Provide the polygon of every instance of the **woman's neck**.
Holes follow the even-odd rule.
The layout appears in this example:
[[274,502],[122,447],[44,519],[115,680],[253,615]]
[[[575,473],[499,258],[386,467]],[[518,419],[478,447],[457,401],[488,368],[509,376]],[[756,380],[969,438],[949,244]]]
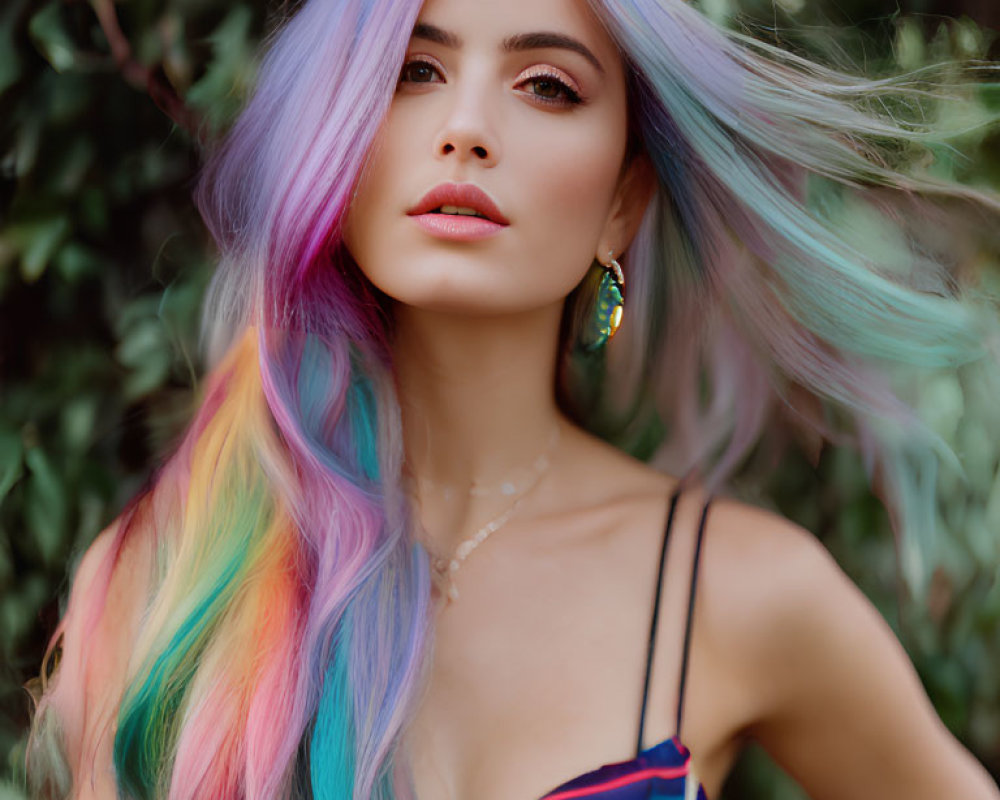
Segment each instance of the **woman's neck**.
[[556,305],[514,315],[474,316],[441,313],[400,306],[395,309],[394,362],[402,415],[407,472],[414,479],[422,522],[436,545],[445,553],[486,521],[491,513],[499,513],[506,501],[502,496],[473,496],[468,492],[474,485],[487,486],[501,483],[514,474],[522,474],[548,446],[561,419],[554,395],[560,306]]

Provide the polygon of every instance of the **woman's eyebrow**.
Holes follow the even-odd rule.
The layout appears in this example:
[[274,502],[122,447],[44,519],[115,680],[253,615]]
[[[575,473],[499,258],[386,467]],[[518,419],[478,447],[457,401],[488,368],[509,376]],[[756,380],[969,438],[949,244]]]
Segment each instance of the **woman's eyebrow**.
[[[605,71],[601,63],[586,45],[574,38],[560,33],[542,31],[512,35],[505,38],[501,48],[504,53],[553,48],[569,50],[584,57],[603,75]],[[413,29],[412,38],[424,39],[452,49],[460,49],[463,41],[455,34],[429,23],[417,23]]]

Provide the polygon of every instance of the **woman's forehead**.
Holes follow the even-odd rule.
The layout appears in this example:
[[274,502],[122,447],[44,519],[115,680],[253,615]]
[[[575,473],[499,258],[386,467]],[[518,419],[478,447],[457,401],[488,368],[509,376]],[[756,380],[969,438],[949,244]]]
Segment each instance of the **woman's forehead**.
[[581,41],[605,60],[615,57],[617,51],[606,30],[586,0],[504,0],[500,2],[490,2],[486,0],[426,0],[418,16],[418,24],[429,25],[454,35],[460,45],[471,39],[477,45],[493,39],[499,44],[506,40],[528,33],[550,32],[570,36]]

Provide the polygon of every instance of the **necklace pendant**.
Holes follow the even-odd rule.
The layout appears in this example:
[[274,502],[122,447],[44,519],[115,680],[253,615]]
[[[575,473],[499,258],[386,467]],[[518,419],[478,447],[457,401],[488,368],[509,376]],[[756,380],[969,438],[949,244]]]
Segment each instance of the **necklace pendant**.
[[[518,487],[514,481],[504,481],[498,487],[501,494],[514,497],[513,502],[499,515],[480,528],[471,536],[459,543],[452,558],[446,559],[432,556],[430,563],[439,580],[434,588],[446,582],[447,587],[444,593],[445,603],[450,604],[458,599],[459,591],[454,582],[454,576],[466,559],[493,533],[505,524],[519,507],[527,494],[535,488],[551,465],[550,454],[558,441],[560,432],[558,424],[554,427],[546,450],[537,457],[534,463],[535,476],[524,488]],[[474,481],[469,490],[470,495],[485,494],[490,493]]]

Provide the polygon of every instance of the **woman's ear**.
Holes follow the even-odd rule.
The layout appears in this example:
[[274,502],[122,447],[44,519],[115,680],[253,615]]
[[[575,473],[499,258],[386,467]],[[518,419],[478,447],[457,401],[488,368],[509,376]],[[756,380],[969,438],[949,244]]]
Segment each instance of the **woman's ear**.
[[599,260],[611,252],[619,254],[626,250],[635,236],[656,187],[656,177],[654,167],[644,151],[640,151],[623,170],[604,231],[601,237],[598,254]]

